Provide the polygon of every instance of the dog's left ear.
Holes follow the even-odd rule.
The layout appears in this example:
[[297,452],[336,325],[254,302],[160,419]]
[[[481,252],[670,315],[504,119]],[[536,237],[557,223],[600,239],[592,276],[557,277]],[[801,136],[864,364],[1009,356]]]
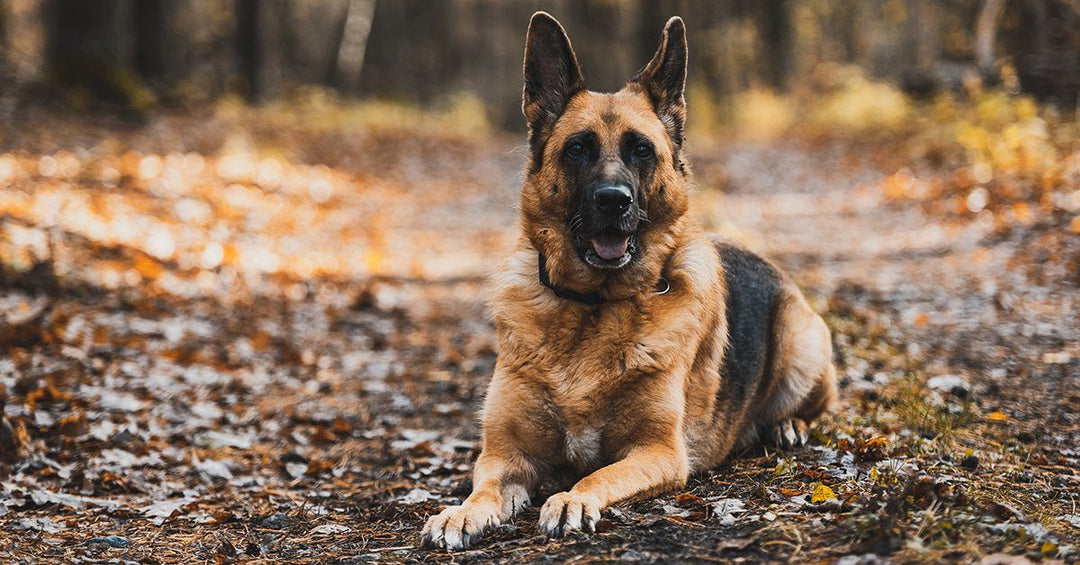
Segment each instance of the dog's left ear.
[[557,20],[545,12],[535,12],[531,19],[527,35],[524,68],[523,112],[527,120],[530,131],[530,139],[534,144],[547,135],[573,95],[585,88],[581,70],[567,34]]
[[687,44],[684,21],[676,16],[669,19],[664,30],[661,44],[649,64],[634,77],[631,82],[641,85],[650,98],[656,112],[665,126],[672,140],[677,147],[682,146],[686,114],[686,106],[684,94],[687,74]]

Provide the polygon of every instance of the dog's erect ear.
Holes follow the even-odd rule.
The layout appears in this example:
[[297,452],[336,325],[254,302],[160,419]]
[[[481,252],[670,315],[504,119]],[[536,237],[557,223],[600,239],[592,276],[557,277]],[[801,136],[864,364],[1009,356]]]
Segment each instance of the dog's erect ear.
[[676,146],[682,145],[686,114],[686,105],[684,95],[687,70],[687,45],[684,21],[677,16],[669,19],[664,30],[661,44],[649,64],[634,77],[631,82],[640,84],[649,96],[656,111]]
[[567,103],[573,95],[585,88],[580,68],[569,40],[563,28],[551,15],[541,11],[532,16],[527,34],[524,67],[524,87],[522,108],[530,130],[530,142],[535,142],[544,137],[564,110]]

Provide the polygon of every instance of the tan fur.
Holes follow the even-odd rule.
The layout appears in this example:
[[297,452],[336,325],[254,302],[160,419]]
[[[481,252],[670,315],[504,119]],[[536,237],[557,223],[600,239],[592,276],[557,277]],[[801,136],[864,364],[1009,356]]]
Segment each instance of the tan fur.
[[[726,396],[720,370],[728,340],[725,312],[727,289],[719,256],[712,241],[686,216],[691,181],[677,161],[677,147],[643,87],[634,82],[615,95],[581,91],[571,98],[547,137],[540,169],[527,172],[521,196],[521,236],[516,249],[493,276],[491,309],[498,335],[498,361],[483,408],[483,446],[474,471],[473,492],[462,505],[450,507],[429,520],[423,531],[425,543],[452,549],[467,546],[476,535],[510,517],[528,503],[528,495],[546,478],[560,479],[568,490],[551,496],[540,511],[540,528],[553,535],[576,529],[594,529],[602,508],[623,500],[655,494],[684,484],[690,474],[718,465],[736,445],[757,437],[759,429],[772,430],[791,444],[805,439],[806,421],[818,416],[836,396],[829,331],[792,283],[784,289],[773,326],[772,363],[749,402],[738,406]],[[621,136],[630,127],[654,143],[657,166],[653,184],[642,191],[649,222],[641,235],[644,254],[622,269],[592,269],[575,255],[567,225],[570,201],[558,164],[565,137],[585,128],[597,132],[603,152],[616,154]],[[561,298],[537,282],[537,252],[546,255],[552,283],[581,292],[600,291],[609,301],[598,308]],[[653,286],[661,276],[670,283],[670,292],[658,295]]]

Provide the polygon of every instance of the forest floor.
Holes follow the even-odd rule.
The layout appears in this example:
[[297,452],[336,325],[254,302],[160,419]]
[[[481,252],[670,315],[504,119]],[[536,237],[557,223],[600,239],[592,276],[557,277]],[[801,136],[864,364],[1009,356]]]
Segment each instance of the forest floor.
[[676,492],[608,510],[597,533],[548,541],[536,528],[539,503],[463,552],[420,551],[418,532],[427,516],[466,497],[478,439],[477,411],[495,361],[493,329],[485,314],[484,276],[518,237],[515,207],[525,153],[518,138],[459,136],[448,130],[330,129],[237,116],[157,117],[137,125],[31,112],[6,125],[0,144],[0,269],[0,459],[0,562],[126,561],[501,562],[620,560],[789,562],[970,561],[1080,560],[1080,229],[1077,185],[1058,191],[1068,200],[988,206],[929,190],[951,165],[897,155],[889,144],[866,147],[845,139],[692,143],[698,186],[692,213],[708,228],[740,239],[791,272],[832,328],[842,392],[839,409],[816,425],[810,446],[786,452],[761,449],[739,455]]

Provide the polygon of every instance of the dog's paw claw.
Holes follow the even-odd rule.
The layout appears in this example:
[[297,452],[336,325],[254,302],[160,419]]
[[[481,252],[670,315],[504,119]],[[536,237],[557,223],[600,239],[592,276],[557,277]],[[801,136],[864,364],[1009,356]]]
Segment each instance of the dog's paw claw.
[[790,418],[781,421],[774,426],[773,433],[773,441],[776,446],[784,449],[802,446],[808,444],[808,427],[805,421],[799,418]]
[[573,531],[584,531],[595,532],[600,518],[601,505],[594,497],[567,492],[563,492],[550,496],[541,509],[539,524],[540,529],[550,537],[561,537]]
[[421,547],[426,549],[443,548],[452,551],[466,548],[482,534],[499,523],[498,517],[492,510],[482,506],[450,506],[428,520],[421,533]]

